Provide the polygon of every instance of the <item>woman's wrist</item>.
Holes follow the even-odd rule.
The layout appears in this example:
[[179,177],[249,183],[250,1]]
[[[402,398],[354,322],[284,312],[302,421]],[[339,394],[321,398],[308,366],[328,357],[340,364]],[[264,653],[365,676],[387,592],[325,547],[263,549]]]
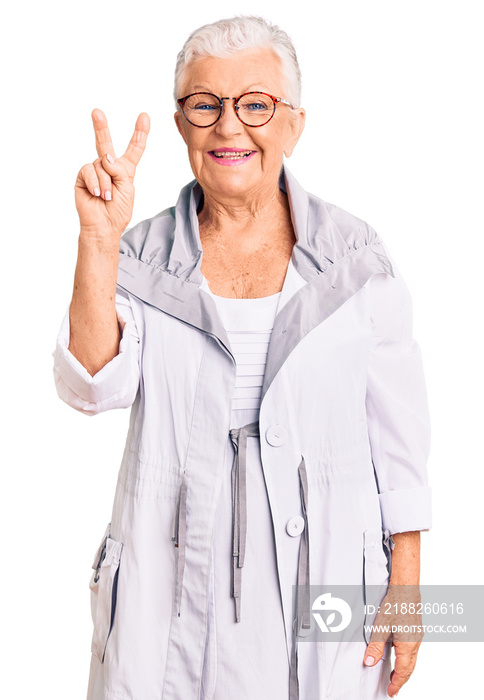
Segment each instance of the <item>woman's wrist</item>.
[[394,547],[392,551],[391,566],[390,585],[418,585],[420,578],[420,531],[410,531],[408,532],[396,533],[391,536],[394,542]]
[[111,232],[90,229],[81,231],[78,243],[78,253],[73,292],[69,313],[70,325],[69,350],[85,368],[91,376],[95,375],[100,369],[118,354],[121,335],[119,327],[115,304],[119,249],[119,237],[116,241]]
[[118,256],[119,250],[119,244],[122,232],[97,227],[93,228],[87,228],[81,227],[78,242],[79,248],[91,253],[106,256]]

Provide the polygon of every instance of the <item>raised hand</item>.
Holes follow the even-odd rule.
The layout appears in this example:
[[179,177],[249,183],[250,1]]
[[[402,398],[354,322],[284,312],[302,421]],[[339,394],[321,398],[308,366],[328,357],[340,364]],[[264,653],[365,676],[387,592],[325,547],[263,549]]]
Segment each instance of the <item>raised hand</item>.
[[105,114],[99,109],[93,109],[92,116],[98,157],[94,162],[84,165],[78,173],[75,185],[75,201],[80,220],[81,234],[86,237],[101,238],[106,236],[119,238],[131,220],[134,200],[134,179],[136,168],[144,151],[150,127],[150,118],[145,112],[138,116],[133,135],[124,154],[120,158],[116,158]]

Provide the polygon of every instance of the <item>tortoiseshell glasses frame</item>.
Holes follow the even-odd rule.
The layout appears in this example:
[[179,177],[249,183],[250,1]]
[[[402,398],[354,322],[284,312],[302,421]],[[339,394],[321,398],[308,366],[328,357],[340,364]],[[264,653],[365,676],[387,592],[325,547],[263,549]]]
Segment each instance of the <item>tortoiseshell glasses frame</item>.
[[[189,123],[199,128],[207,128],[214,125],[221,118],[223,110],[223,104],[224,100],[234,100],[234,106],[235,112],[238,118],[244,125],[255,128],[263,126],[269,122],[274,116],[276,109],[276,105],[279,103],[285,104],[294,109],[293,105],[283,98],[274,96],[261,91],[252,91],[244,93],[238,97],[219,97],[211,93],[202,91],[193,93],[178,99],[177,102],[182,110],[185,117]],[[240,116],[240,100],[250,95],[261,95],[270,99],[272,111],[269,117],[260,123],[249,123]],[[193,117],[190,119],[185,110],[187,101],[191,98],[198,95],[205,95],[214,98],[216,104],[212,105],[213,107],[217,106],[218,115],[214,120],[207,124],[202,124],[192,121]],[[257,115],[257,111],[254,111],[254,115]]]

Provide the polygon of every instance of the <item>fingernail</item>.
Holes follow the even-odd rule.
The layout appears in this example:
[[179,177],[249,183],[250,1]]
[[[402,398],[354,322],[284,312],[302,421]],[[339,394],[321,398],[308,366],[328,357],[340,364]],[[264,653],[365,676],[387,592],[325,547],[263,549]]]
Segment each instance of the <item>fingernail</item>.
[[112,196],[111,198],[111,193],[109,190],[105,192],[105,200],[111,200]]
[[112,164],[114,163],[114,158],[108,153],[106,156],[107,160]]
[[100,190],[97,186],[94,190],[95,197],[96,196],[100,196]]
[[364,661],[365,665],[370,666],[372,666],[373,665],[375,661],[374,657],[370,656],[368,656]]

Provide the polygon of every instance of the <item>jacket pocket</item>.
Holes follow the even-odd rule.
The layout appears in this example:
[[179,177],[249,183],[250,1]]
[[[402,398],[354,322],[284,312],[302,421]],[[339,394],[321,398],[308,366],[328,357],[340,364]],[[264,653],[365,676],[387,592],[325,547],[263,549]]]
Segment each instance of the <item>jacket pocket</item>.
[[371,635],[371,627],[381,602],[386,594],[388,588],[389,566],[389,562],[388,557],[383,547],[387,545],[387,534],[379,530],[368,530],[363,533],[364,537],[363,566],[363,589],[365,609],[364,620],[364,637],[367,644],[369,643]]
[[94,571],[89,585],[91,593],[91,612],[94,626],[92,639],[91,652],[103,663],[107,643],[113,627],[115,616],[117,596],[119,567],[124,544],[112,538],[110,534],[110,525],[109,523],[96,553],[92,567]]

